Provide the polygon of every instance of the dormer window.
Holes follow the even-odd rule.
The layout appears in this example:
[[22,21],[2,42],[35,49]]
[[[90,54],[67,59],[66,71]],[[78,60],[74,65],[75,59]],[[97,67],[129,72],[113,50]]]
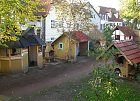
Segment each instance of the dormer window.
[[119,18],[119,14],[117,13],[115,14],[114,14],[116,18]]

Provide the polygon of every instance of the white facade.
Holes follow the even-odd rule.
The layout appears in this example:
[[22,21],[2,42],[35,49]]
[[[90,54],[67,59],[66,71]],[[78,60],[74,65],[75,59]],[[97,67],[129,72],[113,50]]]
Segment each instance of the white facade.
[[98,26],[98,29],[100,29],[101,20],[99,15],[93,7],[91,4],[92,7],[91,8],[93,18],[91,18],[93,24]]
[[[101,23],[100,28],[101,31],[105,28],[106,24],[112,24],[114,29],[115,26],[122,26],[123,24],[123,22],[118,22],[120,21],[116,22],[118,21],[108,21],[108,18],[112,18],[112,13],[110,12],[111,13],[104,14],[100,14],[101,19]],[[117,19],[119,17],[118,13],[113,15],[116,17]]]
[[113,37],[113,41],[122,41],[126,40],[133,39],[133,36],[125,36],[125,35],[122,31],[118,30],[116,30],[113,32],[112,39]]
[[[46,40],[45,38],[46,42],[51,41],[53,41],[61,35],[62,34],[58,32],[57,29],[56,27],[55,29],[55,22],[56,18],[57,18],[55,14],[55,10],[51,10],[46,18],[45,23],[46,24],[45,27],[45,36]],[[54,29],[51,24],[53,24],[52,20],[53,22],[54,20]]]

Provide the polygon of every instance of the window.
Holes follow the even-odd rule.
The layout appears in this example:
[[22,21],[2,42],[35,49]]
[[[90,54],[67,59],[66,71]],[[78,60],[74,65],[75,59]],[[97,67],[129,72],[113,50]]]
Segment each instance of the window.
[[37,19],[38,23],[39,22],[41,21],[41,17],[38,16]]
[[115,40],[120,40],[120,35],[115,35]]
[[59,28],[62,28],[63,27],[63,23],[62,20],[59,20]]
[[96,19],[96,14],[94,14],[94,18]]
[[37,35],[40,39],[40,35],[41,29],[37,29]]
[[55,28],[55,20],[51,20],[51,28]]
[[59,49],[63,50],[63,43],[59,43]]
[[22,34],[24,31],[26,30],[22,30]]
[[51,36],[51,40],[54,40],[56,38],[52,37]]

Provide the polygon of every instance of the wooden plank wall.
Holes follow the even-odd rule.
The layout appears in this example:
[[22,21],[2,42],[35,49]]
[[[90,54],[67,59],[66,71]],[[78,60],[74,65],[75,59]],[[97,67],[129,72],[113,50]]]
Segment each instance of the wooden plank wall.
[[133,31],[135,34],[133,39],[135,43],[139,44],[140,46],[140,31],[138,30],[133,30]]

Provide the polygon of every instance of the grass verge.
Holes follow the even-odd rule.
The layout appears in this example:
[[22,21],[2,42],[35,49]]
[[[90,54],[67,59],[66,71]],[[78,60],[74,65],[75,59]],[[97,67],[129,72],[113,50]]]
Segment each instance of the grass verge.
[[[93,90],[91,85],[87,82],[92,78],[93,74],[87,74],[89,75],[83,78],[77,78],[71,81],[66,82],[58,85],[56,85],[48,89],[43,90],[28,96],[26,96],[22,98],[17,99],[16,101],[38,101],[42,100],[51,101],[84,101],[96,101],[97,99],[94,90]],[[140,85],[139,85],[134,81],[132,81],[124,80],[123,83],[118,83],[118,90],[119,88],[117,95],[116,93],[114,97],[106,96],[104,91],[101,97],[100,96],[100,101],[139,101],[140,99]],[[13,99],[12,101],[14,101]]]

